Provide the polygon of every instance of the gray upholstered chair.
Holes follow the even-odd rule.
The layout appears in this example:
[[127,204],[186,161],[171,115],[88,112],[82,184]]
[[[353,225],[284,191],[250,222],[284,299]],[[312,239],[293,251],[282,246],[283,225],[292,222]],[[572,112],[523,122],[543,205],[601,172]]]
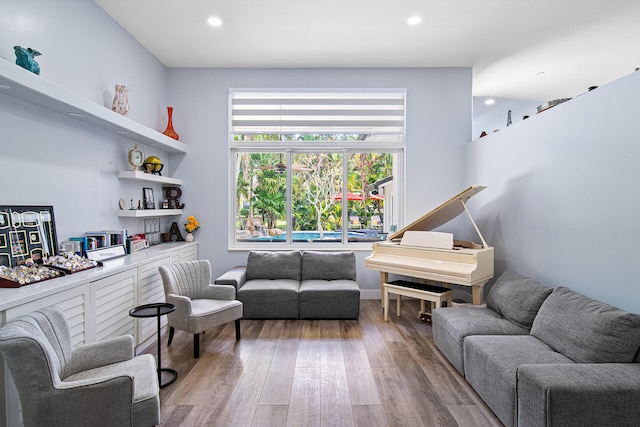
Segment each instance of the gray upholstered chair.
[[151,426],[159,424],[160,418],[159,390],[155,359],[149,354],[134,356],[133,336],[122,336],[96,343],[72,347],[69,327],[63,311],[56,307],[47,307],[9,322],[0,328],[0,350],[9,368],[19,394],[25,426],[101,426],[105,425],[122,426]]
[[243,315],[241,302],[236,299],[236,292],[233,286],[211,284],[211,266],[208,260],[197,260],[181,262],[160,266],[159,270],[163,281],[166,302],[174,304],[177,310],[168,314],[168,322],[170,327],[168,345],[172,344],[175,328],[194,334],[194,358],[199,358],[199,334],[209,328],[235,320],[236,340],[240,339],[240,319]]

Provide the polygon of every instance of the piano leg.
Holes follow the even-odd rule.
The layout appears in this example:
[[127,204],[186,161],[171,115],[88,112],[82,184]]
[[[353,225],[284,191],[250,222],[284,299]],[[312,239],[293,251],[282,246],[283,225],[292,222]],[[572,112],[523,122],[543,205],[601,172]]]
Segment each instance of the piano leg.
[[389,274],[388,272],[384,272],[380,271],[380,283],[381,299],[381,303],[383,306],[384,308],[383,299],[383,293],[384,295],[383,285],[388,282],[388,278]]
[[480,304],[482,303],[483,295],[483,288],[484,284],[482,285],[473,285],[472,288],[472,303],[475,304]]

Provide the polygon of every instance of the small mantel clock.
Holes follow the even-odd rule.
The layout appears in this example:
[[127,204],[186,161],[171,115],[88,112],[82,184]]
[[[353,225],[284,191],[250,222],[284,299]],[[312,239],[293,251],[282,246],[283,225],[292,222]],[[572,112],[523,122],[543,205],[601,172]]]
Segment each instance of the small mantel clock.
[[144,162],[144,153],[139,149],[137,144],[128,150],[128,160],[129,164],[133,167],[133,171],[140,171],[140,167]]

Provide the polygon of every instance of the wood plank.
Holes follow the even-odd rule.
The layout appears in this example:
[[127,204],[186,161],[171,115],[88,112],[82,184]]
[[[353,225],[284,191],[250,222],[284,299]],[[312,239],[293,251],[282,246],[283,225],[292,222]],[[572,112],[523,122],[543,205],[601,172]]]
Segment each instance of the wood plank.
[[269,367],[273,358],[276,345],[274,341],[256,342],[252,352],[246,363],[244,368],[222,412],[218,414],[213,413],[210,422],[214,425],[233,425],[238,426],[251,425],[256,410],[259,402],[261,392],[263,388]]
[[321,387],[320,391],[321,401],[321,426],[343,426],[345,427],[354,426],[350,395],[344,357],[341,344],[339,340],[329,340],[321,342],[321,367],[320,371],[321,379]]
[[[425,425],[422,420],[417,408],[418,404],[414,399],[409,389],[400,378],[401,372],[396,368],[375,368],[373,371],[381,398],[383,407],[390,426],[404,427],[405,426],[416,426]],[[428,422],[426,425],[435,425]]]
[[183,425],[184,420],[188,418],[190,414],[194,407],[190,405],[177,405],[175,406],[165,406],[163,409],[163,417],[161,420],[163,426],[178,426]]
[[386,414],[382,405],[354,405],[352,409],[356,427],[386,427],[391,426],[387,421]]
[[345,356],[344,360],[351,401],[352,405],[381,405],[380,396],[363,342],[358,340],[342,340],[342,349]]
[[287,427],[298,427],[302,426],[309,427],[321,426],[320,417],[321,413],[320,384],[320,368],[300,368],[296,367],[293,381],[291,398],[287,418]]
[[474,405],[449,405],[448,409],[454,418],[459,427],[475,427],[479,426],[494,427],[503,427],[502,423],[494,417],[484,417],[482,413],[478,414],[478,408]]
[[295,340],[278,340],[273,358],[269,368],[259,403],[261,405],[288,405],[291,397],[291,389],[298,350],[298,342]]
[[288,405],[259,405],[256,410],[252,425],[252,427],[281,427],[286,425],[286,423],[288,412]]

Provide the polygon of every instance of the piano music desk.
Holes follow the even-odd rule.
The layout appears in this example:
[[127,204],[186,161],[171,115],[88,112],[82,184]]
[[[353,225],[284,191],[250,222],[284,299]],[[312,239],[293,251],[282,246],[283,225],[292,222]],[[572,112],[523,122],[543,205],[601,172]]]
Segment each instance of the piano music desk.
[[400,317],[401,301],[401,296],[406,296],[415,298],[420,300],[420,310],[417,316],[430,315],[430,311],[426,312],[426,301],[430,301],[430,309],[441,307],[443,302],[446,302],[448,307],[452,307],[452,300],[453,290],[443,287],[410,282],[401,280],[383,283],[383,309],[385,322],[388,321],[389,295],[391,293],[396,294],[397,306],[397,316]]

